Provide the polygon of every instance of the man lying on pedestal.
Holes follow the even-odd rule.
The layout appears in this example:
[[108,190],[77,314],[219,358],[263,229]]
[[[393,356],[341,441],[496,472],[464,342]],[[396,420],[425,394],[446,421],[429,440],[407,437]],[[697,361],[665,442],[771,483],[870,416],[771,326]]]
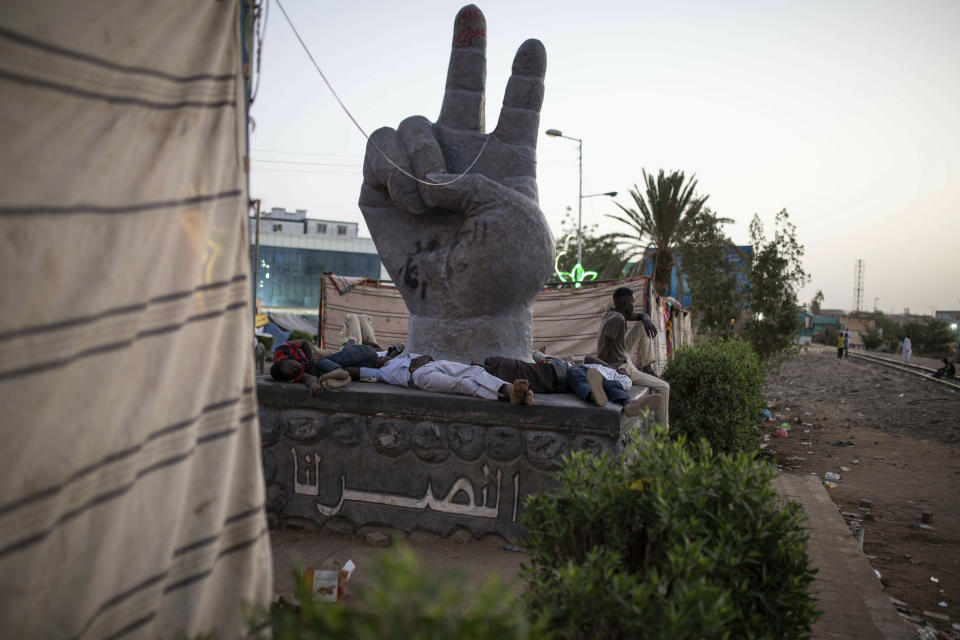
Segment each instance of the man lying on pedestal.
[[634,384],[623,369],[616,369],[597,357],[587,355],[584,359],[584,364],[571,364],[561,358],[546,355],[536,350],[532,354],[535,362],[526,362],[518,359],[493,356],[484,359],[483,367],[490,374],[501,377],[522,377],[529,380],[530,389],[536,393],[573,393],[585,401],[602,407],[609,401],[621,405],[626,416],[635,417],[644,409],[659,409],[664,397],[656,393],[634,399],[627,392]]
[[367,378],[390,384],[431,391],[489,399],[508,400],[515,405],[533,405],[533,395],[527,380],[519,378],[510,383],[490,374],[478,365],[468,365],[448,360],[435,360],[431,356],[411,353],[404,353],[393,358],[381,357],[375,366],[346,367],[353,379]]
[[308,340],[293,340],[281,345],[274,351],[273,358],[274,362],[270,370],[271,377],[276,381],[291,381],[302,382],[308,388],[312,395],[317,396],[326,389],[340,387],[349,383],[350,377],[344,367],[369,366],[376,364],[378,357],[376,350],[368,345],[353,345],[325,357],[320,357],[314,346]]

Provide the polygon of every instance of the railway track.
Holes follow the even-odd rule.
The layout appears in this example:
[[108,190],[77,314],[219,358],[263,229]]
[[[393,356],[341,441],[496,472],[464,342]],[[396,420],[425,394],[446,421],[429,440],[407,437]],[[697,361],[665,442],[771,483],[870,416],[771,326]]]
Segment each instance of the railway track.
[[[942,385],[954,390],[960,390],[960,381],[955,377],[951,379],[941,379],[933,378],[932,374],[937,370],[920,365],[904,363],[901,361],[875,354],[859,352],[854,350],[849,350],[849,357],[857,359],[882,366],[902,372],[921,377],[933,383]],[[835,352],[835,350],[824,347],[823,350]]]

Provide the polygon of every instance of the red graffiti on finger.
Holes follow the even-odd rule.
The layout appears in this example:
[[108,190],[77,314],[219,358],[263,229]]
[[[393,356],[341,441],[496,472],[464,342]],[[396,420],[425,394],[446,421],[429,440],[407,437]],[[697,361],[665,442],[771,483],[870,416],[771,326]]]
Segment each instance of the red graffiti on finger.
[[454,36],[453,43],[457,46],[472,46],[480,43],[485,40],[486,36],[484,27],[476,29],[468,27],[462,27]]

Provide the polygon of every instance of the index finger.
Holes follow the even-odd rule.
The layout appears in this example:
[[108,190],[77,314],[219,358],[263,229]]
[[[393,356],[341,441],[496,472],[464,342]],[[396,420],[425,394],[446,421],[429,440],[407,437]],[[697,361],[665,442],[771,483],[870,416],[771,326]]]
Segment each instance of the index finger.
[[478,131],[483,131],[485,127],[484,112],[486,25],[483,13],[474,5],[467,5],[460,10],[455,19],[451,54],[448,68],[445,92],[440,114],[437,123],[445,127]]

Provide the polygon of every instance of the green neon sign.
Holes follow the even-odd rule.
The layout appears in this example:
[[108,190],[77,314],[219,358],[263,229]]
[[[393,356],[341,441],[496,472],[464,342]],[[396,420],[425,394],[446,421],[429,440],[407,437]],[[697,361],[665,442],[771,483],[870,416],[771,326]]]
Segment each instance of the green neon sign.
[[555,271],[561,282],[571,282],[575,283],[575,288],[580,288],[584,281],[595,280],[599,274],[595,271],[585,270],[579,262],[568,272],[561,271],[559,268],[559,260],[566,253],[565,251],[558,254],[555,261]]

